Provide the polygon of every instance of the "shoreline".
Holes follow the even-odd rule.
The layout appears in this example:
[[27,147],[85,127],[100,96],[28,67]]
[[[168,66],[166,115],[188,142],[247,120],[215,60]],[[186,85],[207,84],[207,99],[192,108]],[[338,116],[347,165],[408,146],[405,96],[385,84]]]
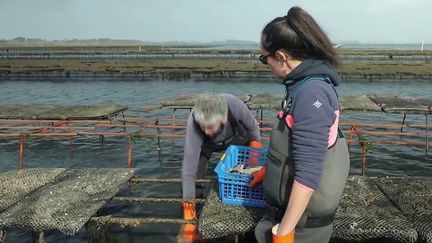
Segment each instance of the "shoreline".
[[[226,80],[243,81],[275,82],[275,77],[269,72],[255,72],[233,71],[228,72],[224,71],[204,72],[197,72],[192,70],[179,72],[175,71],[156,72],[93,72],[89,71],[83,72],[45,71],[41,71],[14,73],[8,73],[0,71],[0,81],[56,81],[60,82],[75,81],[152,81],[156,80],[167,81],[222,81]],[[409,82],[413,81],[424,82],[432,82],[432,74],[427,75],[421,74],[382,74],[378,73],[372,74],[356,74],[338,73],[344,82]]]
[[[0,47],[0,81],[11,80],[60,80],[64,81],[73,80],[103,80],[107,79],[128,80],[201,80],[209,81],[220,79],[241,79],[274,80],[268,66],[260,64],[257,59],[261,52],[257,49],[241,50],[223,50],[174,46],[77,46],[71,47],[65,46],[37,47],[33,46],[21,47]],[[425,81],[432,81],[432,51],[396,50],[345,49],[341,48],[337,50],[341,60],[341,67],[337,70],[344,81],[410,81],[414,80]]]

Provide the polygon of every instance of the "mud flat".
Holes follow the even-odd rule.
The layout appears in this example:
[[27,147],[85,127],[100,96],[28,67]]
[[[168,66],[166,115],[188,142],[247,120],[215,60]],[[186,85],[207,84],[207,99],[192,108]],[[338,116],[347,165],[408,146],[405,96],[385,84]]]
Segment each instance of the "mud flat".
[[[78,46],[62,47],[58,46],[28,47],[0,47],[0,80],[55,80],[98,79],[149,80],[160,79],[164,80],[215,79],[254,79],[271,80],[272,76],[267,66],[261,64],[257,61],[260,51],[256,49],[250,50],[219,50],[206,47],[199,47],[123,46]],[[374,50],[338,49],[342,64],[338,71],[344,80],[357,80],[374,81],[399,80],[403,81],[416,80],[432,81],[432,51],[423,52],[410,50]]]

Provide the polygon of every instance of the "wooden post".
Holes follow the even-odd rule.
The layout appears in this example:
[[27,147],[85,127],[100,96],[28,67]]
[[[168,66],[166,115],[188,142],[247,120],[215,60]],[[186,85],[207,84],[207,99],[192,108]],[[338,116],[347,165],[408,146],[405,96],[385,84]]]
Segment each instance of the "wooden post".
[[128,140],[128,168],[131,169],[132,167],[132,139],[129,135]]
[[403,127],[405,123],[406,116],[406,112],[404,112],[403,120],[401,126],[400,132],[403,132]]
[[349,139],[348,146],[348,150],[350,153],[350,146],[353,136],[354,131],[355,133],[354,123],[353,125],[352,123],[351,128]]
[[366,162],[366,147],[365,142],[361,142],[362,150],[362,176],[366,175],[365,174]]
[[[177,108],[174,108],[173,115],[173,121],[172,125],[175,126],[176,126],[176,114]],[[172,147],[174,151],[175,144],[175,140],[177,139],[173,138],[172,143]],[[174,129],[171,131],[174,133],[177,131]]]
[[0,243],[4,243],[6,241],[6,237],[7,231],[3,229],[1,229],[0,232]]
[[126,123],[126,120],[123,118],[125,118],[124,111],[122,111],[121,114],[122,114],[123,122],[124,128],[123,126],[123,131],[126,132],[126,125],[125,127]]
[[[157,136],[157,147],[159,160],[161,160],[161,151],[160,136]],[[157,134],[160,135],[161,133],[161,131],[159,127],[159,122],[158,118],[155,122],[155,124],[157,127]]]
[[260,114],[261,112],[260,116],[260,126],[262,129],[263,125],[263,121],[262,123],[263,119],[263,109],[261,109],[261,110]]
[[428,113],[426,113],[425,123],[426,127],[425,133],[426,147],[425,152],[427,156],[428,153],[429,144],[428,133]]
[[[73,156],[73,142],[72,138],[74,137],[70,136],[69,137],[68,142],[69,140],[69,147],[71,159]],[[66,122],[65,124],[68,128],[69,126],[69,122]]]
[[23,169],[24,167],[24,135],[21,134],[20,136],[19,151],[19,169]]
[[32,242],[34,243],[38,242],[39,243],[43,243],[47,242],[45,240],[44,233],[42,230],[38,235],[37,232],[33,231],[32,232]]
[[91,243],[104,243],[108,242],[107,239],[107,224],[106,224],[99,222],[89,220],[86,224],[85,227],[88,233],[88,242]]
[[44,233],[42,230],[39,234],[39,243],[45,243],[45,240]]

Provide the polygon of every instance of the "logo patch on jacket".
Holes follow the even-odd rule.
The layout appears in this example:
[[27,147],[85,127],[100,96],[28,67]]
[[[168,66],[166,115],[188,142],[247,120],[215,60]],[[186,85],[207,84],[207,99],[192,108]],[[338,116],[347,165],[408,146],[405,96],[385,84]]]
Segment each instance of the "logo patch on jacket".
[[317,100],[313,103],[313,107],[314,106],[317,108],[321,108],[319,107],[323,104],[318,100]]

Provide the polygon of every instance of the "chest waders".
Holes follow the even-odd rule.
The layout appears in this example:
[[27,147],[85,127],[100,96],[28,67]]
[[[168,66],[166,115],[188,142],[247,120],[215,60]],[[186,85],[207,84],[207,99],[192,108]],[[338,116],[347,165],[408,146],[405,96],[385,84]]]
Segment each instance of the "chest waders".
[[[265,162],[267,170],[263,184],[266,201],[269,206],[270,215],[279,223],[286,209],[294,180],[294,163],[292,155],[292,133],[285,120],[286,116],[292,114],[291,105],[295,100],[296,93],[309,81],[323,81],[329,84],[334,89],[332,84],[328,77],[324,76],[312,76],[306,78],[288,94],[284,101],[284,106],[281,115],[275,120],[272,131],[269,147],[268,155]],[[308,228],[322,228],[332,225],[337,207],[340,201],[342,194],[349,172],[349,155],[347,145],[344,137],[339,127],[338,130],[338,137],[335,143],[328,148],[324,162],[321,180],[318,188],[314,192],[310,201],[304,213],[296,227],[296,232],[303,231],[306,233]],[[301,240],[302,234],[296,233],[296,241],[305,242],[313,242],[310,240]],[[330,231],[328,238],[330,237],[332,227],[327,227]],[[317,231],[311,233],[317,234]]]
[[230,137],[225,139],[221,142],[216,144],[212,142],[209,139],[205,138],[201,147],[201,151],[199,161],[197,176],[198,179],[202,179],[205,177],[210,157],[213,152],[217,152],[224,151],[230,145],[247,145],[250,140],[248,133],[244,126],[234,119],[234,118],[228,109],[228,120],[231,126],[233,133]]

